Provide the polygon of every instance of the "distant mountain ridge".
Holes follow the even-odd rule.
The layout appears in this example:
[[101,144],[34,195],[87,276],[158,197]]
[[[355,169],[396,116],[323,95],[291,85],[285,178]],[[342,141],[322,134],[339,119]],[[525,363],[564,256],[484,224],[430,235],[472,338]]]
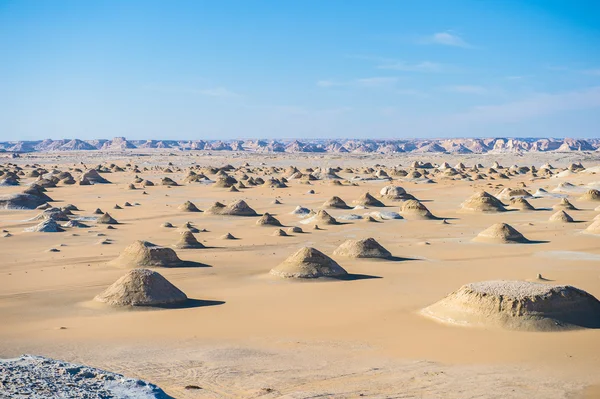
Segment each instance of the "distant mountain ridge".
[[66,139],[59,140],[19,141],[0,142],[0,151],[9,152],[93,151],[124,151],[138,149],[169,149],[185,151],[192,150],[223,151],[239,151],[269,153],[377,153],[383,154],[400,153],[438,153],[471,154],[513,152],[547,152],[600,151],[600,139],[511,138],[403,139],[394,140],[355,139],[259,140],[128,140],[124,137],[116,137],[111,140],[102,139],[94,140]]

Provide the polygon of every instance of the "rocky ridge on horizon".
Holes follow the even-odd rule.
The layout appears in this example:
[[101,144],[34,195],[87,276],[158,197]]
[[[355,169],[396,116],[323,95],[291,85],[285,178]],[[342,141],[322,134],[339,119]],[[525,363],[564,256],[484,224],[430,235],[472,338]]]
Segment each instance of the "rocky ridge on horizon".
[[455,154],[519,152],[549,152],[600,151],[600,139],[508,138],[478,138],[377,140],[373,139],[289,140],[128,140],[123,137],[116,137],[111,140],[102,139],[94,140],[67,139],[55,140],[50,139],[35,141],[14,141],[0,142],[0,152],[21,152],[84,151],[98,150],[105,151],[123,151],[139,149],[171,149],[175,150],[240,151],[270,153],[377,153],[385,154],[396,153],[446,153]]

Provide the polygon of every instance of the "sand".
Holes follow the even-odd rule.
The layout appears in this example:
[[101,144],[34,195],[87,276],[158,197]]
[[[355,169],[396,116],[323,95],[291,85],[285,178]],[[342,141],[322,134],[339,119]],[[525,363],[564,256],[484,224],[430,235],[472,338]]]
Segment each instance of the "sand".
[[[111,184],[61,184],[46,189],[52,206],[76,205],[75,217],[89,228],[65,227],[62,233],[25,232],[41,221],[31,221],[41,210],[0,209],[0,236],[0,359],[31,353],[91,366],[154,383],[175,398],[333,397],[498,398],[593,398],[600,385],[600,359],[597,352],[600,330],[591,328],[546,332],[485,328],[462,328],[423,317],[419,312],[468,283],[493,280],[526,281],[541,273],[550,285],[570,285],[600,298],[598,263],[600,232],[583,234],[598,213],[594,201],[580,200],[590,184],[600,180],[597,174],[573,172],[570,176],[546,178],[525,173],[505,179],[487,171],[495,160],[501,165],[554,165],[556,174],[573,162],[597,167],[597,155],[573,154],[408,155],[316,154],[255,154],[149,151],[138,157],[136,152],[116,153],[32,154],[10,161],[22,167],[37,163],[47,169],[69,170],[77,182],[82,174],[68,168],[116,164],[124,171],[100,174]],[[167,249],[179,240],[179,229],[188,221],[200,231],[194,235],[207,248],[175,250],[179,258],[211,266],[152,268],[189,297],[202,299],[176,309],[113,307],[91,300],[130,270],[111,263],[135,240],[145,240]],[[305,216],[292,213],[298,206],[316,211],[334,195],[351,203],[368,191],[382,200],[386,208],[326,210],[333,219],[353,213],[400,212],[402,202],[378,195],[389,184],[400,187],[421,201],[433,215],[446,218],[449,223],[417,219],[377,219],[379,223],[340,219],[338,225],[317,221],[304,225]],[[272,276],[268,273],[305,245],[317,248],[351,274],[344,279],[291,279]],[[506,212],[462,211],[461,204],[479,190],[498,194],[504,187],[517,188],[522,181],[530,193],[546,192],[550,195],[526,199],[537,211],[516,210],[509,201]],[[358,240],[370,236],[394,255],[404,257],[402,262],[334,256],[334,252],[345,240]],[[498,222],[511,225],[536,245],[500,245],[471,242],[479,233]],[[465,165],[464,174],[480,163],[481,181],[450,176],[419,167],[434,183],[410,177],[412,161]],[[190,165],[214,182],[219,177],[207,167],[223,167],[229,163],[237,169],[226,172],[247,187],[235,192],[200,182],[185,182]],[[548,223],[560,198],[551,189],[567,181],[586,190],[563,194],[579,211],[565,211],[580,223]],[[336,174],[343,185],[331,185],[329,180],[287,179],[286,188],[252,184],[242,177],[288,179],[287,169],[292,165],[305,176],[309,167],[320,177]],[[206,212],[215,203],[232,204],[241,199],[255,211],[250,218]],[[255,221],[268,212],[285,226],[301,225],[305,232],[273,237],[274,227],[258,227]],[[22,193],[37,177],[20,177],[21,185],[0,187],[0,197]],[[118,223],[113,231],[95,221],[94,209],[106,210]],[[136,176],[157,184],[139,190],[127,189]],[[205,212],[183,212],[177,208],[188,200]],[[394,180],[369,179],[381,168]],[[180,186],[159,185],[167,175]],[[141,204],[113,211],[114,204]],[[562,251],[569,256],[545,256],[551,251]],[[392,167],[407,171],[406,177],[395,174]],[[167,220],[177,229],[160,227]],[[95,245],[100,240],[111,240],[109,245]],[[184,389],[189,385],[200,386],[200,390]],[[170,161],[172,173],[163,172]],[[228,233],[238,239],[222,239]]]

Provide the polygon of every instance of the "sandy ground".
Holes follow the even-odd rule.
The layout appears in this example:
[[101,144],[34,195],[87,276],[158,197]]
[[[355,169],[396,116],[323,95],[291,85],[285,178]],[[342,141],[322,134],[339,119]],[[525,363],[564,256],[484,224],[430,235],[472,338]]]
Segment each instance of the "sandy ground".
[[[175,398],[355,398],[600,398],[600,330],[543,333],[467,328],[436,323],[419,315],[418,311],[468,282],[496,279],[532,280],[538,273],[558,284],[571,284],[600,298],[600,237],[581,233],[597,214],[596,203],[578,201],[578,193],[568,197],[581,211],[568,212],[580,223],[554,224],[547,222],[553,210],[519,211],[497,214],[467,214],[459,212],[461,202],[482,187],[494,194],[523,180],[532,193],[538,188],[552,189],[565,180],[577,185],[600,181],[599,175],[587,174],[531,181],[527,177],[477,182],[438,180],[435,185],[395,181],[422,201],[437,216],[449,219],[449,224],[431,220],[389,220],[379,223],[351,222],[317,231],[307,228],[291,211],[298,205],[316,209],[334,194],[350,203],[366,191],[376,195],[385,183],[372,181],[341,187],[319,180],[311,186],[292,182],[284,189],[253,188],[237,193],[196,183],[178,187],[147,187],[148,195],[126,189],[134,173],[124,172],[104,175],[115,184],[87,186],[62,186],[48,190],[56,205],[71,203],[79,207],[79,216],[90,216],[96,207],[109,212],[121,223],[114,231],[101,225],[59,233],[27,233],[22,230],[36,223],[26,221],[40,211],[0,210],[0,229],[8,229],[14,236],[0,240],[0,358],[33,353],[101,368],[154,382]],[[120,310],[96,304],[90,300],[126,272],[108,263],[137,238],[168,246],[178,241],[178,230],[159,227],[166,220],[178,227],[188,220],[204,231],[195,235],[209,249],[176,251],[181,259],[201,262],[208,267],[163,269],[159,272],[192,298],[207,301],[201,306],[179,309]],[[165,153],[94,155],[90,154],[35,155],[14,162],[69,165],[81,160],[91,165],[108,161],[123,165],[129,160],[143,167],[173,162],[174,166],[239,164],[289,166],[360,166],[408,164],[417,157],[327,156],[224,154],[185,156]],[[345,239],[373,237],[402,261],[336,259],[348,272],[363,276],[351,281],[290,282],[269,276],[268,271],[301,246],[313,246],[330,255]],[[214,216],[179,212],[176,207],[189,199],[204,211],[216,200],[226,203],[242,198],[259,213],[271,212],[286,226],[302,226],[306,232],[288,237],[270,236],[276,228],[256,226],[256,218]],[[571,154],[491,155],[481,156],[420,156],[423,161],[490,165],[495,159],[504,165],[540,165],[548,161],[558,167],[581,159],[587,168],[600,164],[598,157]],[[507,222],[537,244],[511,245],[472,243],[473,236],[497,222]],[[537,208],[550,208],[558,198],[542,198],[529,201]],[[156,182],[165,174],[150,172],[139,175]],[[117,210],[111,208],[126,201],[141,205]],[[20,187],[0,187],[0,195],[20,191]],[[398,203],[386,201],[387,211],[399,211]],[[333,216],[367,211],[331,210]],[[240,240],[218,240],[227,231]],[[181,183],[184,173],[172,173],[168,176]],[[197,385],[203,389],[186,391],[185,385]],[[111,245],[97,244],[108,237]],[[283,204],[270,204],[277,196]],[[48,248],[58,248],[61,252],[49,253]]]

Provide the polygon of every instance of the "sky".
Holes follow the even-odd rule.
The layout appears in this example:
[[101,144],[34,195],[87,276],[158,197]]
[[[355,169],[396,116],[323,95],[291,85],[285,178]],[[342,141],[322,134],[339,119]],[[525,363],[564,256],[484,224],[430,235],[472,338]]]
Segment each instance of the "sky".
[[0,0],[0,140],[22,140],[74,138],[89,139],[122,136],[132,139],[355,138],[506,137],[600,137],[600,1],[556,0],[289,0],[285,1],[79,0]]

